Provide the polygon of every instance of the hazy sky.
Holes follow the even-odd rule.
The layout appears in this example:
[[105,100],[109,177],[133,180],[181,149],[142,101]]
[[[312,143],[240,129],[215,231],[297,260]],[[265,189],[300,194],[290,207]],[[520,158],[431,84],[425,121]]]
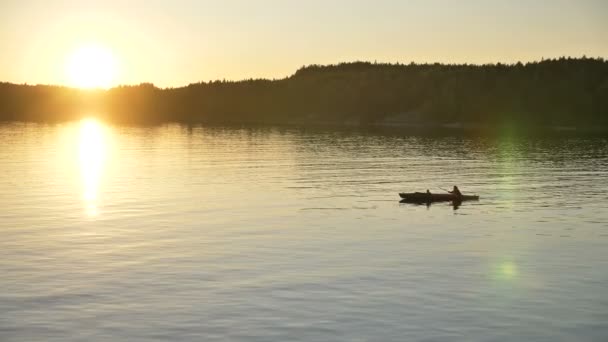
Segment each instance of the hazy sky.
[[256,0],[101,0],[97,1],[13,0],[0,0],[0,82],[67,84],[64,66],[71,52],[83,44],[101,44],[111,51],[118,65],[116,83],[126,84],[152,82],[160,86],[179,86],[202,80],[257,78],[279,78],[288,76],[304,64],[323,64],[359,60],[391,62],[465,62],[472,63],[528,61],[549,57],[586,55],[608,57],[608,1],[600,0],[401,0],[370,1],[356,0]]

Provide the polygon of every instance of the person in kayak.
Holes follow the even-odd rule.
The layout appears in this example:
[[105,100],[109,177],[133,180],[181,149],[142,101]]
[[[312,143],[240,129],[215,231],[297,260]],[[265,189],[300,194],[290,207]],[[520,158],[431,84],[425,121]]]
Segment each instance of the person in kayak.
[[456,185],[455,184],[452,191],[447,191],[450,193],[459,197],[463,195],[462,194]]

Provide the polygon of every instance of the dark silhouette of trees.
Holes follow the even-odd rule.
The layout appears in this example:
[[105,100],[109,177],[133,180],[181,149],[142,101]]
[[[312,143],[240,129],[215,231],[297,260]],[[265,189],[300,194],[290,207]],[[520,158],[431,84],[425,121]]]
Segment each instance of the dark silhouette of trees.
[[474,65],[416,64],[383,64],[364,62],[343,63],[335,65],[310,65],[301,68],[288,78],[276,80],[254,79],[239,81],[218,81],[194,83],[185,87],[162,89],[146,83],[135,86],[121,86],[107,90],[83,90],[54,86],[35,86],[0,83],[0,120],[41,121],[69,120],[93,114],[114,122],[147,123],[172,122],[294,124],[355,124],[423,125],[460,124],[582,126],[608,125],[608,60],[584,57],[551,59],[530,63]]

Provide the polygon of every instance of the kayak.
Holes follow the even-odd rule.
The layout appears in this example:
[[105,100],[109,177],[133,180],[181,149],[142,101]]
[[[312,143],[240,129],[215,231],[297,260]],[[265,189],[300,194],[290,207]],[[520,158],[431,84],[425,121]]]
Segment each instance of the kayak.
[[466,195],[444,194],[435,194],[433,193],[429,194],[425,192],[416,192],[414,193],[399,193],[400,197],[405,201],[420,202],[424,203],[425,202],[455,201],[478,200],[480,196],[474,195]]
[[447,201],[455,201],[457,202],[471,200],[478,200],[480,196],[474,195],[466,195],[444,194],[440,194],[421,192],[417,192],[413,193],[398,193],[404,202],[421,203],[425,203]]

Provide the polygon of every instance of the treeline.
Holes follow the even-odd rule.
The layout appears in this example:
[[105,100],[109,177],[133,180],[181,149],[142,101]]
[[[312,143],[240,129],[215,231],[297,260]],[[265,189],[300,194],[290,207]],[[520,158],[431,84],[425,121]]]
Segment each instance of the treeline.
[[314,65],[303,67],[290,77],[278,80],[213,81],[191,84],[185,87],[161,89],[151,84],[118,87],[107,90],[81,90],[55,86],[0,84],[0,120],[51,121],[76,119],[83,116],[96,115],[110,121],[140,123],[177,122],[240,123],[258,123],[281,124],[285,123],[372,124],[401,125],[450,124],[584,126],[608,125],[608,60],[582,57],[553,59],[530,63],[478,65],[412,64],[383,64],[358,62],[324,66]]

